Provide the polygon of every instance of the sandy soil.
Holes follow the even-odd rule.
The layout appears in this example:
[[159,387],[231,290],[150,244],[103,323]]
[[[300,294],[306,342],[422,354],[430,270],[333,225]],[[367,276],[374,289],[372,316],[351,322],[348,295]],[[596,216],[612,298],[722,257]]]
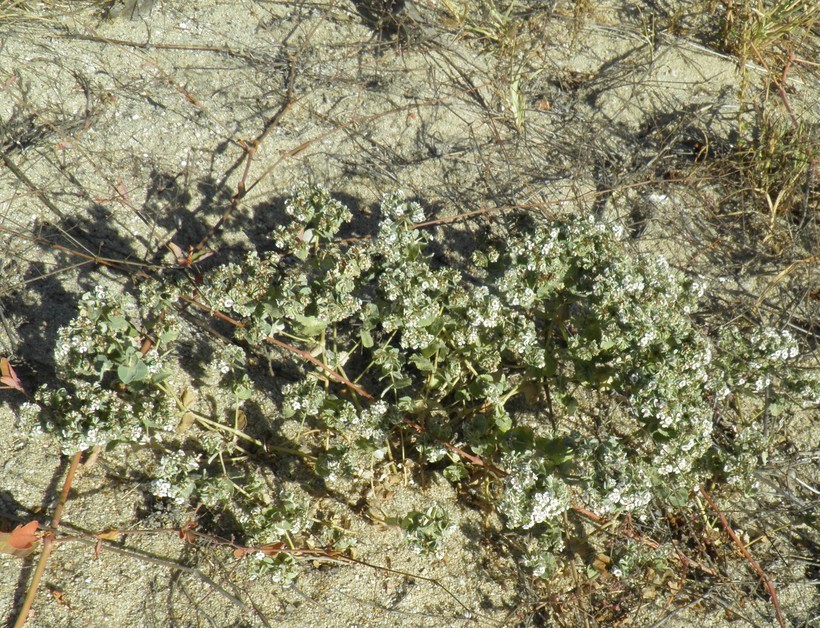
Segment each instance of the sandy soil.
[[[578,16],[569,3],[521,3],[517,51],[501,55],[499,44],[454,22],[434,0],[407,1],[405,11],[378,19],[368,2],[328,2],[120,0],[113,3],[28,3],[35,15],[0,22],[0,115],[5,166],[0,166],[2,354],[14,356],[24,381],[38,384],[52,379],[56,329],[73,317],[78,296],[98,284],[122,290],[127,279],[46,244],[46,240],[105,258],[171,264],[163,243],[195,244],[219,225],[209,244],[221,262],[264,243],[295,183],[307,181],[324,185],[353,208],[364,232],[383,194],[400,188],[438,217],[511,205],[549,213],[599,214],[632,230],[635,249],[662,252],[687,271],[708,278],[725,293],[756,299],[791,262],[806,256],[806,240],[787,258],[770,254],[730,258],[728,249],[708,244],[736,237],[735,223],[712,220],[719,188],[694,176],[684,185],[665,185],[698,145],[734,142],[742,87],[750,101],[759,97],[764,70],[750,64],[743,87],[736,61],[697,39],[703,20],[688,3],[679,6],[685,16],[676,28],[669,27],[671,11],[648,3],[608,3]],[[182,545],[173,533],[133,536],[95,560],[91,546],[66,543],[52,557],[29,626],[275,625],[294,626],[377,626],[546,625],[550,594],[575,595],[571,578],[563,591],[546,591],[519,568],[493,523],[459,497],[447,482],[434,478],[423,484],[410,472],[397,478],[379,478],[366,504],[392,515],[437,502],[448,509],[456,525],[441,561],[417,556],[402,540],[402,533],[330,498],[316,505],[346,521],[360,560],[398,570],[319,563],[307,566],[291,586],[250,578],[227,551]],[[49,519],[67,464],[49,438],[16,431],[19,402],[4,390],[0,410],[0,516]],[[151,511],[132,465],[136,452],[114,451],[76,478],[64,521],[69,531],[158,527],[178,522],[184,513]],[[594,601],[574,607],[593,624],[725,625],[740,616],[756,626],[773,625],[770,604],[752,594],[755,582],[741,562],[734,575],[747,603],[741,608],[730,578],[708,590],[704,598],[670,589],[634,602],[625,618],[598,619]],[[770,539],[778,552],[798,557],[767,564],[779,579],[782,606],[792,625],[804,625],[820,613],[816,565],[804,562],[817,538],[816,525],[801,547]],[[0,556],[0,616],[10,622],[24,594],[36,560]],[[810,124],[818,124],[820,88],[795,72],[789,84],[791,107]],[[486,216],[435,230],[448,258],[458,262],[461,242],[484,236]],[[817,425],[808,418],[788,437],[793,452],[815,452],[815,462],[799,468],[800,478],[816,481]],[[261,139],[246,176],[247,192],[235,212],[225,213],[248,164],[244,147]],[[786,300],[799,277],[791,274],[766,293],[767,304]],[[278,416],[277,395],[259,392],[259,415]],[[282,479],[298,486],[300,475]]]

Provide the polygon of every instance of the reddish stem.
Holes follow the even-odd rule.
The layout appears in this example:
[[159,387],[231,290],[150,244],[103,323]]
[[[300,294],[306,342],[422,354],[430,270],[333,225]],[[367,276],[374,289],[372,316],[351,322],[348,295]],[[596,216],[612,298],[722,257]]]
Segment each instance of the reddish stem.
[[709,494],[703,487],[699,487],[700,492],[709,504],[712,509],[718,516],[726,532],[738,548],[754,570],[760,577],[769,592],[779,625],[783,628],[787,627],[785,621],[782,615],[776,591],[772,583],[768,578],[760,566],[751,555],[743,543],[733,530],[728,521]]
[[[49,558],[54,548],[55,532],[49,530],[43,534],[43,549],[20,611],[14,624],[14,628],[22,628],[26,622]],[[53,531],[58,528],[63,511],[68,498],[73,479],[82,457],[82,452],[76,452],[72,459],[50,527]]]

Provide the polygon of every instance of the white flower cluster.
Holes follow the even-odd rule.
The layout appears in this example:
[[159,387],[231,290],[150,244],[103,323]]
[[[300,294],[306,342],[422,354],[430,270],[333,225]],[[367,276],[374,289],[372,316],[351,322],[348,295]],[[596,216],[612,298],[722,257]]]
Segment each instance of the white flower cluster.
[[175,419],[173,402],[165,398],[144,397],[139,403],[132,403],[122,399],[116,392],[102,387],[100,383],[78,380],[71,390],[40,387],[35,396],[37,403],[26,403],[22,410],[23,423],[33,426],[40,424],[44,431],[55,434],[60,442],[61,450],[67,455],[117,441],[145,444],[151,441],[151,433],[147,426],[166,431],[172,429]]
[[68,380],[80,375],[102,380],[107,372],[125,368],[127,377],[122,382],[139,385],[145,382],[160,382],[170,376],[170,372],[166,367],[164,358],[165,344],[174,340],[179,333],[180,321],[174,312],[169,312],[152,330],[153,343],[147,351],[143,347],[144,337],[140,330],[140,316],[136,301],[128,294],[113,296],[98,285],[94,291],[85,293],[81,298],[78,316],[58,331],[58,342],[55,352],[55,360],[61,374]]
[[154,496],[161,498],[167,498],[177,505],[184,505],[195,489],[196,477],[191,473],[198,470],[200,466],[200,456],[190,454],[182,450],[163,454],[158,469],[154,472],[155,478],[151,484],[151,491]]
[[537,459],[535,452],[530,452],[519,458],[517,464],[510,468],[509,474],[504,479],[504,492],[498,506],[500,511],[505,515],[508,525],[515,528],[530,529],[536,525],[550,520],[566,511],[570,506],[568,488],[564,482],[547,472],[542,462]]
[[217,349],[212,359],[210,371],[220,376],[224,376],[236,371],[244,371],[246,360],[247,359],[244,351],[241,347],[231,344],[221,344]]
[[305,378],[299,382],[286,385],[283,390],[283,416],[288,418],[294,416],[301,420],[306,417],[314,416],[318,415],[325,400],[325,393],[314,378]]
[[751,342],[758,350],[762,355],[767,355],[769,360],[773,362],[783,362],[796,357],[799,353],[799,349],[796,341],[791,333],[787,330],[783,330],[779,332],[770,328],[766,328],[756,331],[752,336]]
[[404,193],[401,190],[393,193],[384,195],[381,207],[385,219],[396,222],[406,221],[410,223],[419,223],[425,220],[425,214],[423,209],[418,203],[406,201]]

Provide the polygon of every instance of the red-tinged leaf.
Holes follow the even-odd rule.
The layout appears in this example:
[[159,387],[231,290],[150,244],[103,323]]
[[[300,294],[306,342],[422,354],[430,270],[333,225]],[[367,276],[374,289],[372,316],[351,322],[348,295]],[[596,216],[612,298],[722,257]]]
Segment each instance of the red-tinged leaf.
[[177,264],[184,268],[190,268],[195,262],[202,261],[214,255],[213,251],[202,252],[197,250],[189,244],[187,253],[179,246],[172,242],[170,242],[166,245],[175,256]]
[[51,594],[58,603],[65,607],[70,608],[65,592],[61,590],[54,589],[50,589]]
[[263,552],[267,556],[276,556],[286,549],[287,545],[283,542],[275,542],[277,543],[266,544],[259,547],[258,550]]
[[17,390],[21,392],[25,392],[21,382],[7,358],[0,358],[0,383],[2,383],[4,388],[13,389]]
[[287,545],[283,542],[275,542],[277,543],[266,544],[258,547],[248,548],[238,548],[233,553],[235,558],[240,559],[249,554],[253,554],[257,552],[262,552],[265,556],[274,557],[287,550]]
[[121,178],[119,177],[116,185],[116,189],[120,196],[126,201],[128,201],[128,191]]
[[32,521],[24,525],[19,525],[10,533],[9,544],[14,548],[23,550],[31,548],[39,539],[37,532],[39,525],[37,521]]
[[23,558],[29,555],[35,550],[35,545],[41,540],[36,533],[38,528],[38,522],[32,521],[27,524],[18,526],[9,533],[0,533],[0,553],[9,554],[19,558]]
[[195,530],[199,525],[196,519],[192,518],[187,521],[181,528],[179,531],[179,537],[184,543],[195,544],[197,541],[197,534]]
[[167,246],[174,255],[176,259],[177,264],[183,267],[188,267],[191,263],[189,256],[185,254],[181,247],[172,242],[168,242]]
[[95,535],[98,539],[111,541],[115,541],[119,539],[121,532],[117,530],[112,530],[99,533]]
[[100,556],[104,547],[103,542],[104,540],[111,541],[117,541],[121,534],[118,530],[109,530],[95,534],[96,540],[94,548],[94,557],[96,561]]
[[182,528],[179,532],[179,536],[180,540],[184,543],[191,544],[195,544],[197,541],[197,537],[196,532],[189,528]]

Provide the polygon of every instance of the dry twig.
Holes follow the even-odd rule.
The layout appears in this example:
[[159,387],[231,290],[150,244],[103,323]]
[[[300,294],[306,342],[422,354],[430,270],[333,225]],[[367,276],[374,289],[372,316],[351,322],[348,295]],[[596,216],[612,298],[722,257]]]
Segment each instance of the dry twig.
[[771,598],[778,622],[781,628],[785,628],[786,624],[782,615],[776,591],[772,583],[760,566],[751,555],[743,543],[733,530],[725,516],[719,509],[709,493],[701,486],[699,490],[709,504],[712,509],[718,516],[726,532],[738,548],[753,569],[759,576],[767,589]]

